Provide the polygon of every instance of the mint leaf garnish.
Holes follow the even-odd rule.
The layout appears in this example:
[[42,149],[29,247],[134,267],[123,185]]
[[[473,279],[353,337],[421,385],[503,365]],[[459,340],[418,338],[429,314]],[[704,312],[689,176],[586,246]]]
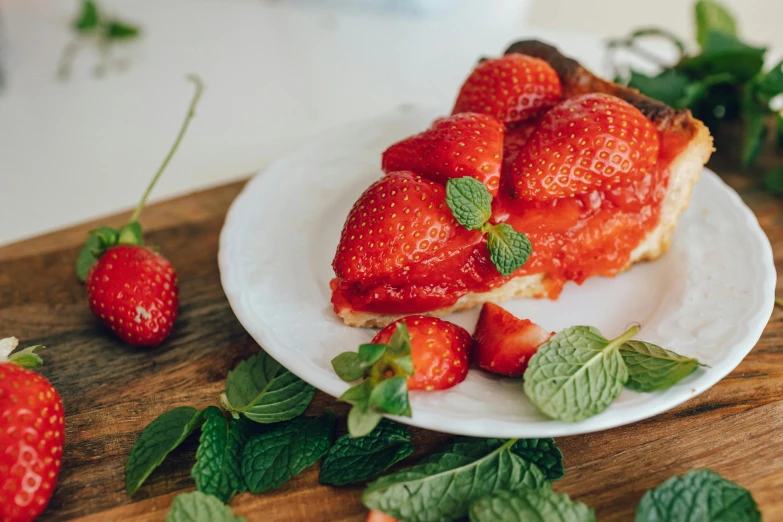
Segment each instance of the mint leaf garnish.
[[469,507],[472,501],[500,489],[510,489],[521,486],[537,488],[547,483],[544,473],[534,464],[523,459],[511,450],[517,440],[460,438],[452,444],[414,466],[383,477],[370,484],[362,495],[362,501],[367,508],[380,510],[398,519],[408,522],[435,522],[443,520],[455,520],[467,516]]
[[107,39],[114,40],[122,40],[135,38],[139,33],[140,31],[138,27],[118,20],[110,20],[105,27],[105,35]]
[[262,433],[251,438],[245,447],[242,457],[242,475],[247,486],[252,493],[257,494],[278,487],[320,459],[330,448],[333,437],[335,418],[330,412],[320,417],[300,417],[291,421],[277,425]]
[[737,31],[736,22],[730,12],[717,2],[713,0],[698,0],[695,5],[696,31],[696,39],[698,43],[702,48],[706,46],[709,33],[713,31],[721,32],[728,35],[737,36]]
[[490,259],[503,277],[507,277],[526,263],[532,252],[532,247],[526,235],[518,232],[509,225],[505,223],[501,223],[496,225],[489,230],[487,240],[487,246],[490,253]]
[[300,379],[281,365],[265,352],[262,351],[241,363],[227,375],[225,392],[221,395],[221,403],[235,416],[241,414],[258,423],[273,423],[288,420],[298,416],[304,412],[314,396],[315,388]]
[[573,501],[565,494],[555,493],[549,486],[536,489],[524,487],[511,490],[498,490],[490,495],[476,500],[470,507],[470,522],[511,522],[534,521],[592,522],[596,520],[594,511],[582,503]]
[[541,438],[539,439],[521,439],[516,442],[512,448],[512,452],[526,460],[535,464],[545,473],[546,477],[549,481],[555,481],[560,479],[565,475],[562,453],[552,438]]
[[182,406],[166,412],[151,422],[142,432],[131,451],[126,467],[126,489],[128,494],[132,496],[155,468],[159,466],[170,452],[181,444],[203,421],[203,414],[192,407]]
[[410,441],[410,434],[405,426],[383,418],[376,428],[370,433],[363,437],[354,438],[347,434],[339,438],[329,451],[322,464],[319,478],[320,484],[343,485],[361,483],[374,477],[406,457],[413,453],[414,449]]
[[196,454],[196,462],[192,469],[191,474],[195,481],[199,491],[213,495],[225,503],[229,502],[234,495],[247,490],[241,475],[241,458],[243,450],[251,429],[249,420],[243,418],[237,419],[226,419],[222,411],[218,407],[210,406],[204,412],[204,420],[199,447]]
[[480,229],[491,217],[491,210],[492,197],[484,184],[472,177],[450,178],[446,186],[446,202],[455,218],[460,224],[470,230]]
[[166,517],[166,522],[247,522],[246,518],[239,516],[234,516],[230,508],[222,503],[216,497],[197,491],[181,494],[176,496]]
[[548,417],[568,422],[578,422],[604,411],[620,393],[628,379],[628,371],[619,352],[619,347],[639,331],[638,326],[632,328],[616,339],[610,341],[604,338],[596,328],[585,326],[575,326],[561,331],[540,347],[529,363],[524,375],[524,392],[535,406]]
[[655,521],[678,522],[699,522],[703,521],[718,522],[761,522],[761,516],[755,501],[748,491],[736,484],[723,478],[718,474],[706,468],[689,472],[683,475],[670,478],[657,488],[646,493],[637,508],[635,522],[651,522]]
[[667,389],[695,371],[700,364],[696,359],[685,357],[674,352],[646,342],[633,340],[627,342],[620,347],[620,353],[628,370],[629,376],[626,386],[631,389],[642,392],[649,392]]
[[92,0],[82,0],[81,11],[73,24],[75,29],[80,33],[88,33],[98,27],[99,23],[99,16],[97,6]]

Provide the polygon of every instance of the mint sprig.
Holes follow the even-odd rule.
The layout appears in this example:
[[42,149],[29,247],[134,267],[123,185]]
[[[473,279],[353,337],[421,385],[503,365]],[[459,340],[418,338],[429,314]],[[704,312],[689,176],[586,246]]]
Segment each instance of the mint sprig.
[[667,389],[694,372],[700,365],[698,360],[680,355],[674,352],[646,342],[632,340],[620,346],[620,353],[628,369],[629,377],[626,386],[631,389],[643,392],[649,392]]
[[507,277],[526,263],[532,252],[532,247],[527,236],[514,230],[512,226],[506,223],[492,225],[489,221],[492,211],[492,196],[481,182],[471,177],[449,179],[446,186],[446,202],[455,218],[460,224],[470,230],[480,230],[487,235],[487,247],[489,251],[491,260],[502,276]]
[[198,491],[188,493],[184,493],[176,496],[166,517],[166,522],[248,522],[244,517],[234,515],[231,509],[214,496]]
[[345,352],[332,359],[333,368],[340,378],[348,382],[364,379],[361,383],[353,385],[339,399],[353,404],[348,416],[348,429],[352,437],[366,436],[378,425],[384,414],[411,416],[411,410],[408,397],[407,378],[413,375],[414,371],[411,356],[410,334],[406,324],[399,321],[388,344],[365,344],[360,346],[357,352]]
[[568,495],[555,493],[550,487],[546,486],[535,489],[523,487],[512,490],[499,490],[477,500],[470,507],[470,522],[513,522],[533,520],[542,521],[596,522],[594,510],[579,502],[572,501]]

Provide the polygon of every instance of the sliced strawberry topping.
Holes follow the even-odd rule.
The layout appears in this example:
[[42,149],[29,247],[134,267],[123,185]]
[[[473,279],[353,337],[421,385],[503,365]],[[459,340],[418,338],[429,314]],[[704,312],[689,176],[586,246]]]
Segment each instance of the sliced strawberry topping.
[[452,387],[464,380],[467,374],[469,357],[472,341],[470,334],[463,328],[455,324],[436,318],[418,315],[413,315],[401,319],[381,330],[371,342],[385,344],[389,342],[399,322],[404,322],[408,327],[411,339],[411,355],[414,367],[414,375],[408,378],[408,389],[413,390],[440,390]]
[[557,103],[562,97],[562,88],[558,75],[548,63],[540,59],[520,54],[510,54],[497,59],[485,60],[476,67],[462,86],[454,107],[453,113],[474,112],[488,114],[505,123],[509,123],[526,120],[537,116]]
[[587,193],[597,190],[606,191],[640,182],[655,171],[659,146],[658,132],[652,124],[639,110],[617,97],[600,93],[591,93],[568,99],[546,113],[537,128],[517,157],[511,170],[509,183],[513,197],[530,201],[541,201]]
[[504,125],[491,116],[474,113],[464,113],[445,118],[437,119],[428,130],[401,141],[388,148],[383,154],[382,167],[385,172],[410,171],[445,185],[448,179],[470,176],[485,184],[492,196],[497,193],[499,183],[504,131]]
[[474,353],[474,360],[479,367],[488,371],[502,375],[516,377],[522,376],[530,359],[540,346],[546,342],[553,334],[527,319],[519,319],[509,312],[499,306],[492,303],[484,303],[474,335],[475,344]]

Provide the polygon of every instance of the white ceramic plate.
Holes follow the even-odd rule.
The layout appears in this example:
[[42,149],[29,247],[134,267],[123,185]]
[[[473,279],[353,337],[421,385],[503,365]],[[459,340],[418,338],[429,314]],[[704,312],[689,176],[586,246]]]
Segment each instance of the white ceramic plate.
[[[630,322],[643,325],[638,338],[693,356],[711,367],[699,370],[667,391],[645,394],[626,390],[605,412],[577,424],[550,420],[538,413],[522,392],[522,381],[497,378],[473,369],[464,382],[445,392],[411,392],[413,417],[396,420],[439,431],[478,436],[517,437],[561,436],[608,429],[659,414],[710,388],[739,364],[757,341],[772,312],[776,276],[770,244],[751,211],[714,173],[705,169],[687,212],[682,217],[669,252],[656,262],[641,264],[615,278],[591,278],[581,287],[569,282],[558,301],[526,299],[504,303],[514,315],[531,319],[552,331],[579,324],[597,326],[609,339],[620,334]],[[369,341],[376,331],[346,327],[333,313],[330,301],[331,262],[347,212],[366,187],[381,176],[379,155],[393,142],[426,128],[436,115],[433,111],[415,110],[348,125],[310,143],[274,164],[252,180],[230,208],[221,236],[219,260],[223,287],[240,322],[267,352],[302,379],[336,397],[349,387],[333,373],[330,361],[335,355]],[[473,332],[478,312],[473,310],[446,317]]]

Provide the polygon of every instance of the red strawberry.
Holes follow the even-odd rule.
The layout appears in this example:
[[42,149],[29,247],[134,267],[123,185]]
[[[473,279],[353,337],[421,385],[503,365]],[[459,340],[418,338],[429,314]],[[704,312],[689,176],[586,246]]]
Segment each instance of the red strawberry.
[[546,113],[514,163],[507,182],[511,187],[513,198],[540,201],[587,193],[597,190],[608,191],[619,186],[629,186],[646,178],[656,167],[659,144],[658,133],[652,123],[637,109],[625,101],[607,94],[591,93],[568,99]]
[[17,342],[15,338],[0,340],[0,362],[0,377],[0,520],[7,522],[19,522],[32,521],[44,510],[52,495],[61,466],[64,440],[64,412],[62,402],[55,388],[42,375],[15,364],[15,357],[7,358],[11,350],[16,347]]
[[559,77],[552,67],[544,60],[520,54],[509,54],[497,59],[487,60],[477,65],[463,85],[456,101],[453,113],[474,112],[488,114],[505,123],[511,123],[536,117],[557,103],[562,97],[562,89]]
[[376,277],[409,271],[412,265],[446,253],[446,246],[457,238],[473,238],[481,232],[469,231],[457,223],[445,201],[445,187],[409,172],[395,172],[387,175],[370,186],[360,197],[351,210],[344,226],[333,264],[334,271],[339,278],[349,281],[366,280]]
[[162,343],[171,332],[178,310],[178,284],[176,274],[170,262],[160,254],[142,246],[132,245],[123,245],[109,248],[90,269],[85,280],[92,312],[121,339],[134,346],[156,346]]
[[440,390],[452,387],[464,380],[467,374],[469,357],[472,341],[470,334],[463,328],[455,324],[436,318],[418,315],[413,315],[401,319],[381,330],[373,339],[373,343],[388,344],[399,322],[404,322],[408,328],[411,340],[411,353],[414,369],[414,375],[408,378],[408,390]]
[[488,371],[502,375],[521,378],[530,359],[540,346],[549,340],[553,334],[548,332],[536,324],[526,319],[519,319],[501,307],[492,303],[485,303],[482,308],[474,336],[475,343],[474,354],[474,360],[479,367]]
[[535,131],[537,122],[533,121],[521,123],[507,129],[503,145],[503,161],[502,172],[510,171],[519,154],[524,148],[525,145]]
[[366,522],[398,522],[398,520],[378,510],[371,510],[368,515]]
[[449,179],[470,176],[485,184],[492,195],[496,195],[499,183],[504,131],[504,125],[490,116],[473,113],[464,113],[445,118],[437,119],[428,130],[410,137],[391,146],[383,153],[382,168],[386,173],[405,170],[412,171],[429,179],[445,185]]

